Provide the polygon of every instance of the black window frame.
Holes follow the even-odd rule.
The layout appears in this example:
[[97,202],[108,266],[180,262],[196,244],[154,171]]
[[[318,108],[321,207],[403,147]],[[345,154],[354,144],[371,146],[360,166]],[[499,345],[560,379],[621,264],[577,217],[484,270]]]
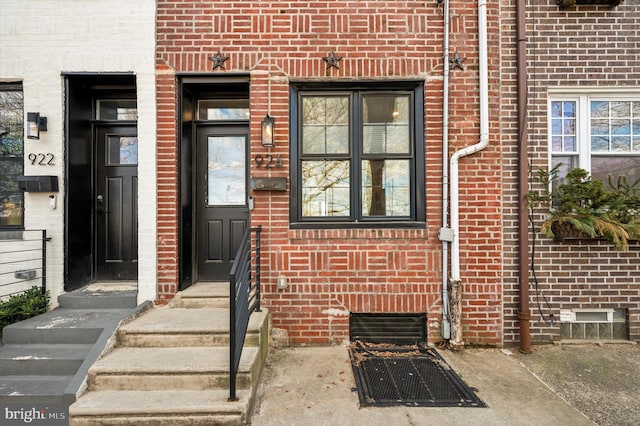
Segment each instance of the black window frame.
[[[424,80],[401,80],[403,81],[367,82],[292,82],[290,89],[290,225],[290,229],[329,228],[424,228],[426,224],[425,142],[424,105]],[[410,118],[412,122],[410,126],[411,142],[410,169],[410,211],[408,216],[366,216],[362,214],[361,178],[363,157],[372,155],[363,153],[361,105],[363,96],[372,95],[394,95],[399,94],[410,95]],[[302,155],[300,135],[302,131],[301,114],[302,97],[308,95],[346,95],[350,97],[349,157],[350,165],[350,215],[346,216],[302,217],[302,161],[306,157]],[[399,156],[392,154],[382,156],[392,160]]]
[[[7,92],[18,92],[22,93],[22,107],[20,114],[22,118],[22,122],[20,127],[22,144],[21,155],[8,155],[6,159],[2,158],[0,161],[13,161],[19,163],[20,167],[20,175],[24,174],[24,152],[25,148],[24,133],[25,116],[24,113],[24,92],[22,82],[8,82],[6,83],[0,83],[0,91]],[[0,223],[0,231],[24,230],[25,209],[24,208],[24,194],[19,188],[16,175],[15,186],[18,191],[14,195],[20,199],[20,205],[19,207],[21,211],[19,224],[6,224]],[[0,179],[7,179],[7,176],[0,176]]]

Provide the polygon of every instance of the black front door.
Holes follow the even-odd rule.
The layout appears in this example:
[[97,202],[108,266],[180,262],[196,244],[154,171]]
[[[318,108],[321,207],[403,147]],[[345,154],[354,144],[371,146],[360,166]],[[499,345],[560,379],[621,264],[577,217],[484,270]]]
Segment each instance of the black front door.
[[249,218],[247,176],[247,152],[249,137],[249,127],[244,125],[233,126],[199,125],[196,134],[196,152],[194,181],[196,185],[195,203],[196,207],[196,224],[194,237],[196,249],[196,281],[220,281],[227,280],[238,247],[245,229],[249,226]]
[[138,209],[137,194],[138,139],[136,125],[100,125],[96,128],[95,139],[95,192],[94,203],[95,233],[95,260],[94,280],[137,280],[138,249],[137,228]]

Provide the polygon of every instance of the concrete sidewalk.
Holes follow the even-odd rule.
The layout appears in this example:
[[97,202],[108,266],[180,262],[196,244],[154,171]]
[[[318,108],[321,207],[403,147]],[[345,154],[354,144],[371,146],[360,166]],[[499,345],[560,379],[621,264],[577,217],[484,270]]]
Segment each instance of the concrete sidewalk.
[[372,407],[360,408],[353,375],[346,345],[327,347],[306,347],[278,349],[269,356],[258,390],[258,397],[251,421],[254,426],[269,425],[290,425],[303,424],[308,426],[323,425],[386,425],[390,426],[443,424],[454,425],[594,425],[591,421],[567,403],[526,369],[514,354],[496,349],[465,349],[461,354],[443,350],[439,352],[469,386],[477,389],[477,394],[486,404],[488,408]]

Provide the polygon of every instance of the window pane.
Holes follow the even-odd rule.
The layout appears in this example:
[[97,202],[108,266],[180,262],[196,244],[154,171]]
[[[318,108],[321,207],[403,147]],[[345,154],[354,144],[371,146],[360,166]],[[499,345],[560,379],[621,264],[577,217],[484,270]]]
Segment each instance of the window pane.
[[631,138],[627,136],[624,137],[620,136],[616,136],[612,138],[611,145],[611,152],[629,152],[631,147]]
[[608,135],[609,133],[609,122],[608,120],[598,119],[594,119],[592,120],[591,121],[591,131],[592,135]]
[[565,135],[575,135],[576,129],[576,124],[575,119],[564,119],[563,123],[562,134]]
[[616,182],[619,176],[626,176],[628,183],[632,183],[640,178],[640,156],[630,156],[598,155],[591,158],[591,175],[595,178],[602,180],[606,183],[609,182],[609,176],[611,176],[613,182]]
[[410,133],[408,125],[404,126],[398,125],[387,127],[387,153],[410,153]]
[[578,167],[578,155],[572,156],[558,156],[554,155],[552,158],[552,162],[551,166],[552,168],[560,165],[559,170],[559,177],[563,177],[573,168]]
[[564,178],[572,168],[578,167],[578,155],[568,156],[557,156],[553,155],[551,160],[552,164],[551,165],[552,168],[559,166],[558,171],[558,179],[552,180],[552,188],[555,189],[561,184],[564,183]]
[[245,150],[246,138],[242,136],[209,136],[207,145],[208,153],[208,178],[207,205],[246,205],[246,189]]
[[96,119],[101,120],[137,120],[137,107],[136,100],[123,100],[97,100]]
[[304,96],[302,100],[302,154],[319,154],[323,153],[344,154],[349,153],[349,96]]
[[564,110],[562,115],[565,117],[571,118],[575,118],[576,117],[575,110],[575,102],[573,101],[567,101],[563,102],[563,110]]
[[138,137],[109,137],[108,142],[108,165],[136,165],[138,162]]
[[304,125],[302,130],[303,138],[303,150],[304,154],[320,154],[325,152],[325,139],[326,141],[325,130],[326,130],[324,126],[312,125]]
[[591,112],[591,117],[598,118],[600,117],[605,118],[609,118],[609,103],[605,101],[592,101],[590,106]]
[[386,148],[385,125],[365,125],[363,129],[363,144],[365,153],[384,153]]
[[410,165],[408,160],[389,160],[376,159],[362,161],[362,216],[410,216]]
[[576,129],[575,106],[575,101],[555,101],[551,103],[551,112],[552,116],[551,123],[552,152],[577,152],[576,141]]
[[608,152],[609,150],[609,140],[608,136],[592,136],[591,139],[591,150],[595,152]]
[[250,116],[249,103],[249,99],[240,99],[232,100],[227,99],[223,100],[202,100],[198,101],[198,120],[249,120]]
[[576,321],[584,322],[588,322],[607,321],[608,319],[608,312],[575,312]]
[[340,97],[324,97],[325,104],[326,116],[326,124],[334,124],[349,125],[349,98],[346,96],[342,96]]
[[575,137],[571,136],[566,136],[564,139],[564,144],[563,151],[566,152],[577,152],[576,139]]
[[324,125],[326,122],[326,97],[316,96],[308,96],[302,98],[302,110],[303,120],[302,118],[303,125]]
[[309,217],[350,216],[350,186],[349,161],[328,161],[302,161],[302,217]]
[[611,120],[611,133],[617,135],[627,135],[631,134],[631,121],[627,119],[615,119]]
[[363,151],[365,154],[372,153],[396,153],[398,154],[410,152],[410,134],[408,125],[365,125],[363,129]]
[[331,154],[337,154],[346,153],[349,151],[348,146],[349,137],[348,132],[349,130],[347,125],[337,125],[333,126],[327,126],[326,131],[327,138],[326,139],[326,145],[325,152]]
[[23,94],[21,90],[11,90],[5,86],[0,85],[0,226],[21,226],[23,222],[23,195],[18,186],[17,177],[23,174]]
[[631,102],[625,101],[613,101],[610,106],[611,112],[611,117],[629,117],[631,113]]
[[595,152],[629,152],[633,150],[631,135],[640,134],[640,129],[636,129],[635,126],[638,120],[633,120],[632,111],[639,110],[634,106],[632,109],[632,102],[624,101],[616,101],[612,102],[604,101],[591,101],[591,150]]
[[405,95],[368,95],[363,97],[363,153],[410,153],[410,133],[409,129],[410,123],[410,97]]

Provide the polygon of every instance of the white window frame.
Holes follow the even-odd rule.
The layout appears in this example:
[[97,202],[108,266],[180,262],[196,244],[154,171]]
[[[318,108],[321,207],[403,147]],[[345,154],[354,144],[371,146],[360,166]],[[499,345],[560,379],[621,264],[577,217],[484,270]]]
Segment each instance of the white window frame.
[[[547,129],[549,153],[548,158],[548,164],[549,170],[555,166],[554,156],[563,156],[576,155],[578,163],[572,167],[578,167],[591,172],[591,162],[592,158],[591,145],[590,101],[631,101],[640,102],[640,88],[624,88],[620,89],[606,88],[594,88],[587,90],[580,88],[560,88],[549,91],[547,102]],[[570,152],[559,152],[553,151],[552,114],[552,103],[560,101],[575,101],[576,121],[576,151]],[[610,152],[606,155],[633,156],[640,156],[640,150],[619,153]],[[569,169],[573,166],[569,165]]]
[[[560,312],[560,322],[585,323],[614,323],[614,309],[562,309]],[[583,320],[578,320],[576,315],[581,313],[598,313],[596,314],[606,313],[607,318],[605,321]],[[618,322],[623,322],[621,321],[615,321]]]

